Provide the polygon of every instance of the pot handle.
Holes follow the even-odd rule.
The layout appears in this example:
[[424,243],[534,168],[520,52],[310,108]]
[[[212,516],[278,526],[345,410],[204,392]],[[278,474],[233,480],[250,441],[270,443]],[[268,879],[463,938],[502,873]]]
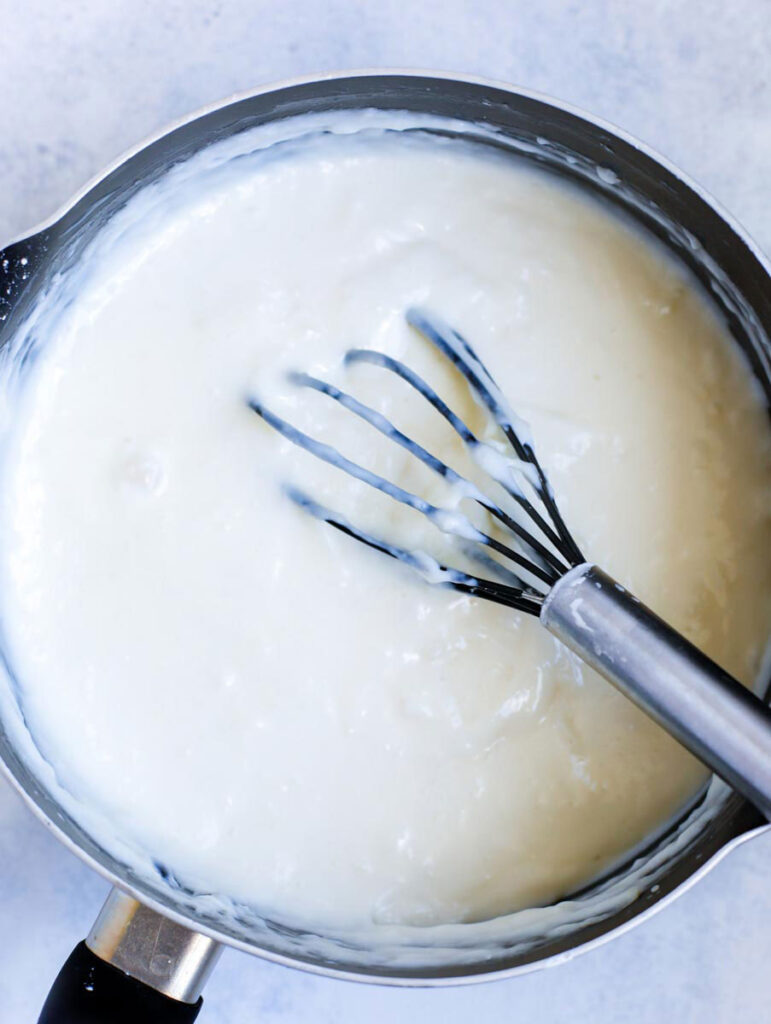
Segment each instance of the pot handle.
[[96,956],[83,941],[75,947],[52,986],[37,1024],[188,1024],[197,1018],[202,1002],[201,996],[195,1003],[180,1002],[158,992]]
[[38,1020],[38,1024],[187,1024],[196,1020],[202,1004],[200,992],[221,951],[221,946],[213,940],[166,918],[118,890],[113,888],[86,941],[77,945],[57,976]]

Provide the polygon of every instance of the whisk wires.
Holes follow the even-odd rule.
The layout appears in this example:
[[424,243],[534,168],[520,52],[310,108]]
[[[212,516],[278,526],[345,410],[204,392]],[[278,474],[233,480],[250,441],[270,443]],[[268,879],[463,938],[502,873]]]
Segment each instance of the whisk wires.
[[[484,406],[512,450],[509,457],[479,438],[422,377],[401,361],[372,349],[352,349],[345,354],[345,365],[368,363],[400,378],[426,400],[441,415],[460,438],[474,463],[509,496],[521,512],[517,518],[476,484],[398,429],[387,417],[335,385],[299,371],[288,375],[292,383],[326,396],[394,442],[484,510],[501,526],[508,543],[474,525],[464,513],[434,504],[344,456],[337,448],[315,439],[273,412],[254,396],[247,400],[252,410],[285,438],[318,458],[424,516],[439,530],[457,539],[463,550],[493,573],[510,581],[505,583],[475,575],[441,563],[423,551],[405,548],[363,530],[294,485],[284,487],[288,497],[307,513],[364,544],[411,567],[431,583],[537,615],[546,594],[563,574],[584,560],[559,511],[549,481],[538,460],[528,425],[514,413],[489,371],[466,339],[432,313],[414,307],[406,313],[407,321],[460,372],[478,401]],[[493,551],[502,562],[483,553]]]

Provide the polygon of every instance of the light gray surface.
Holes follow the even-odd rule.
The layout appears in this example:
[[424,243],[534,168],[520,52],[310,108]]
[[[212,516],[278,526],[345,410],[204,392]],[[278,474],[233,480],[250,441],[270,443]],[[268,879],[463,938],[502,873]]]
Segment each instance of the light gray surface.
[[[300,73],[364,66],[430,67],[494,76],[551,93],[614,121],[659,149],[703,183],[771,250],[771,95],[769,88],[771,10],[766,0],[646,0],[574,0],[414,0],[233,0],[221,3],[192,0],[0,0],[0,240],[9,240],[47,216],[91,175],[126,148],[178,116],[236,90]],[[771,934],[771,837],[766,836],[741,849],[670,909],[628,936],[559,968],[513,981],[462,990],[392,991],[315,979],[227,951],[206,993],[205,1024],[261,1020],[275,1024],[420,1021],[526,1021],[538,1024],[642,1024],[771,1020],[766,950]],[[0,782],[0,1024],[31,1023],[62,960],[87,931],[105,893],[105,885],[57,845]]]

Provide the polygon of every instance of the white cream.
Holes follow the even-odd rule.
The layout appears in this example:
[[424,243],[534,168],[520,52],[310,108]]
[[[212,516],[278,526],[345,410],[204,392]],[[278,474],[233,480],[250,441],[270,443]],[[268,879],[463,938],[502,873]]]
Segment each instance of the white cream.
[[[746,367],[688,278],[630,228],[578,193],[512,162],[457,144],[386,136],[320,139],[285,155],[210,164],[164,193],[162,183],[120,215],[120,229],[94,250],[75,300],[52,324],[27,389],[4,476],[2,617],[28,726],[92,834],[138,864],[156,861],[194,889],[314,925],[362,929],[477,921],[553,900],[584,884],[669,819],[703,781],[703,771],[676,744],[526,617],[438,588],[297,511],[281,493],[281,481],[295,482],[357,524],[422,550],[427,580],[442,578],[436,559],[460,564],[455,541],[419,517],[280,440],[245,405],[250,393],[359,462],[443,507],[440,525],[450,533],[468,532],[460,516],[483,520],[407,454],[322,396],[288,387],[282,371],[296,367],[334,380],[393,419],[403,431],[480,481],[484,479],[427,403],[376,367],[340,368],[347,347],[372,346],[403,359],[424,375],[486,441],[500,442],[455,375],[403,321],[406,307],[429,305],[470,338],[531,430],[565,516],[584,551],[748,684],[756,676],[769,622],[768,501],[769,431]],[[527,482],[517,464],[494,447],[477,450],[479,468]]]

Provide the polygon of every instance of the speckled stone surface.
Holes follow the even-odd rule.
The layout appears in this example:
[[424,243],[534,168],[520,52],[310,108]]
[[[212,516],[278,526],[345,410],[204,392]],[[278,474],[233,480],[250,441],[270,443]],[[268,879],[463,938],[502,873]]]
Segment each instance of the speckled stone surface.
[[[561,97],[621,125],[671,158],[716,195],[771,252],[771,5],[765,0],[646,0],[539,0],[414,0],[231,0],[224,2],[133,0],[0,0],[0,243],[19,236],[53,211],[101,167],[148,134],[205,103],[271,80],[318,71],[367,66],[430,67],[495,77]],[[210,1024],[262,1021],[273,1024],[507,1021],[541,1024],[639,1024],[771,1021],[771,992],[766,951],[771,938],[771,836],[763,836],[735,852],[669,909],[620,939],[557,968],[506,982],[453,990],[389,990],[314,978],[227,950],[208,988],[200,1021]],[[33,1022],[59,965],[90,925],[108,887],[54,841],[0,781],[0,1024]]]

